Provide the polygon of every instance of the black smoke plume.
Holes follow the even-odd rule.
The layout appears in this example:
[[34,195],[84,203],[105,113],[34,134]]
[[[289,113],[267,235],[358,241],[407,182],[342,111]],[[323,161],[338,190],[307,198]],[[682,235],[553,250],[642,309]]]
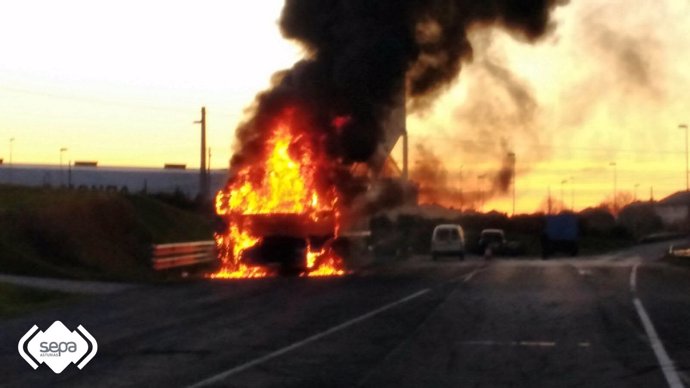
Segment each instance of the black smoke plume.
[[298,108],[307,139],[318,153],[333,162],[316,172],[322,185],[338,188],[342,193],[351,189],[353,178],[348,172],[348,166],[356,162],[369,163],[385,136],[384,124],[401,96],[405,94],[407,107],[413,109],[426,107],[456,79],[464,61],[471,61],[473,49],[468,39],[468,31],[475,27],[500,26],[522,40],[534,41],[552,29],[551,12],[562,0],[286,0],[280,21],[280,27],[284,36],[301,44],[307,52],[306,58],[295,64],[293,68],[276,74],[273,87],[258,96],[248,118],[237,130],[237,148],[231,162],[232,169],[241,168],[252,163],[262,151],[276,117],[287,109]]

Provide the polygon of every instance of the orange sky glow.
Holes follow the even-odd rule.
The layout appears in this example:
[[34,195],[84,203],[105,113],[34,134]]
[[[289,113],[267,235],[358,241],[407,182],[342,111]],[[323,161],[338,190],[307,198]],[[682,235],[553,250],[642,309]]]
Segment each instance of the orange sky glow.
[[[488,190],[488,184],[478,176],[498,170],[506,152],[515,152],[517,161],[516,212],[536,211],[550,190],[554,198],[578,209],[598,204],[614,192],[614,172],[616,188],[648,200],[652,188],[656,199],[685,188],[685,134],[677,125],[690,122],[690,3],[686,0],[578,0],[556,10],[556,31],[532,46],[514,39],[499,29],[474,30],[471,39],[475,49],[473,61],[465,66],[456,83],[427,110],[408,112],[412,169],[417,161],[419,144],[437,155],[448,175],[447,185],[458,191]],[[272,73],[291,65],[302,57],[302,49],[282,38],[276,24],[283,1],[239,2],[218,1],[140,2],[130,0],[108,3],[74,0],[55,2],[30,0],[0,4],[0,157],[8,161],[11,137],[14,163],[58,164],[61,148],[66,147],[68,160],[98,160],[100,165],[156,167],[175,162],[197,167],[199,107],[207,106],[209,143],[213,150],[212,168],[226,167],[232,151],[233,132],[256,93],[268,87]],[[511,212],[513,198],[505,192],[485,201],[483,209]],[[399,146],[392,155],[400,160]]]

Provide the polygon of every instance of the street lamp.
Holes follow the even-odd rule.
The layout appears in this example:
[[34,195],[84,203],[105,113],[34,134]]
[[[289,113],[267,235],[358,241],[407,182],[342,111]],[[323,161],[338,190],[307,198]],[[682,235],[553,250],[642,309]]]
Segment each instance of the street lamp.
[[690,184],[688,176],[688,126],[685,124],[680,124],[678,127],[685,130],[685,142],[686,170],[685,174],[686,180],[686,191],[690,191]]
[[550,215],[551,215],[552,211],[552,198],[551,187],[549,184],[548,188],[548,192],[547,207],[547,214]]
[[9,180],[8,178],[9,183],[13,183],[13,173],[12,169],[13,163],[13,145],[15,140],[14,136],[9,139]]
[[614,178],[613,183],[613,206],[614,212],[617,211],[617,163],[615,162],[610,162],[609,165],[613,167],[614,171],[613,178]]
[[570,179],[571,185],[571,209],[574,213],[575,212],[575,208],[574,191],[574,177],[572,176],[568,179]]
[[13,151],[13,146],[15,139],[13,136],[11,139],[10,137],[9,144],[10,149],[9,156],[9,162],[10,166],[12,165]]
[[60,180],[62,185],[64,185],[64,181],[63,162],[63,156],[64,152],[68,151],[68,148],[64,147],[63,147],[59,149],[60,153],[60,160],[59,164],[60,168]]
[[516,199],[516,155],[514,152],[510,152],[507,156],[511,166],[512,174],[512,216],[514,217],[515,215]]
[[487,176],[487,174],[482,174],[477,176],[477,181],[478,185],[479,193],[480,206],[484,207],[484,200],[483,181]]

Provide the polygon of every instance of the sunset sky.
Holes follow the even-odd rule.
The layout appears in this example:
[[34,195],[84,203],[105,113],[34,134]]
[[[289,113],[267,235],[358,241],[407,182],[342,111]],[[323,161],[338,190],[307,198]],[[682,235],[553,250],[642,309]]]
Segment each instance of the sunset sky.
[[[412,163],[420,144],[440,157],[448,174],[448,185],[458,189],[476,190],[478,184],[489,186],[476,177],[497,170],[506,152],[517,153],[517,211],[532,211],[539,207],[549,188],[558,200],[563,187],[565,203],[580,208],[597,204],[613,193],[615,161],[618,190],[633,193],[637,184],[637,197],[648,199],[653,186],[656,199],[685,188],[685,134],[677,125],[690,121],[690,2],[686,0],[576,0],[556,11],[556,31],[533,46],[514,39],[499,29],[473,30],[474,60],[466,65],[456,83],[429,110],[408,113]],[[61,147],[67,147],[66,160],[97,160],[100,165],[160,167],[166,162],[198,166],[198,124],[200,106],[206,105],[213,168],[225,167],[231,154],[233,130],[258,91],[266,88],[274,71],[289,67],[303,56],[300,48],[282,38],[276,24],[283,1],[240,2],[230,1],[115,2],[47,1],[0,2],[0,158],[8,159],[12,137],[14,164],[58,164]],[[484,208],[510,211],[510,197],[505,195],[491,200]]]

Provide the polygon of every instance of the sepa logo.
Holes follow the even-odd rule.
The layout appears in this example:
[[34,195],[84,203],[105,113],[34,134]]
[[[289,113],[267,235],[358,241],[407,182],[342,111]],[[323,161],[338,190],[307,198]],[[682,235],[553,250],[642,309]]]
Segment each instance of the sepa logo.
[[75,363],[80,370],[94,357],[98,349],[96,340],[86,330],[83,326],[79,325],[76,331],[70,331],[61,321],[55,321],[45,332],[40,331],[35,324],[20,340],[18,344],[19,353],[34,369],[38,368],[39,364],[44,363],[57,374],[61,373],[70,363]]

